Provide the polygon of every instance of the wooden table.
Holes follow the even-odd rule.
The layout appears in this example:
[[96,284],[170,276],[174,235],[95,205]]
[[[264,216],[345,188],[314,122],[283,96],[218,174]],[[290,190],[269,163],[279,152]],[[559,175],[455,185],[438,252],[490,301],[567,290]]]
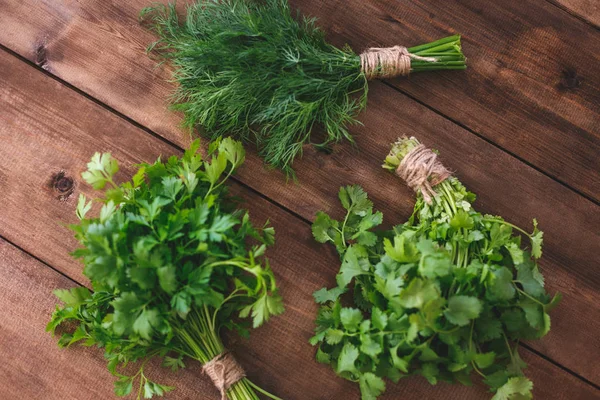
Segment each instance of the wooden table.
[[[328,155],[307,148],[303,158],[295,164],[300,184],[287,183],[283,174],[265,168],[252,150],[232,187],[245,199],[255,221],[271,220],[277,231],[277,244],[270,255],[288,310],[247,340],[231,343],[254,381],[286,399],[358,399],[357,386],[336,377],[330,368],[314,362],[314,350],[309,344],[316,308],[311,295],[319,287],[332,286],[339,263],[331,248],[314,243],[309,226],[317,210],[338,213],[337,188],[355,182],[365,187],[389,225],[402,222],[411,212],[415,195],[379,166],[396,136],[411,135],[440,150],[443,160],[469,188],[480,195],[476,207],[527,228],[535,216],[545,232],[546,245],[541,263],[550,293],[561,291],[565,298],[552,315],[552,331],[543,340],[523,343],[522,356],[530,365],[526,372],[534,381],[536,399],[600,399],[600,73],[600,3],[596,0],[463,0],[292,0],[292,5],[317,18],[333,44],[348,44],[358,51],[370,46],[414,45],[460,31],[469,65],[468,71],[423,74],[371,84],[368,110],[359,117],[365,125],[351,128],[358,145],[340,144]],[[137,23],[137,14],[150,0],[0,0],[0,399],[111,399],[112,380],[100,350],[80,347],[60,351],[44,327],[56,302],[52,289],[88,284],[80,264],[68,255],[78,245],[64,225],[76,221],[74,210],[79,193],[94,194],[79,176],[94,151],[111,152],[124,167],[118,178],[126,179],[137,162],[180,153],[190,140],[179,127],[181,116],[167,110],[167,98],[173,90],[168,66],[159,68],[143,51],[154,38]],[[480,383],[471,388],[441,384],[432,387],[422,378],[410,378],[389,386],[384,399],[484,399],[492,397]],[[193,362],[185,372],[175,373],[156,368],[151,373],[161,381],[179,387],[168,398],[218,399],[218,394]]]

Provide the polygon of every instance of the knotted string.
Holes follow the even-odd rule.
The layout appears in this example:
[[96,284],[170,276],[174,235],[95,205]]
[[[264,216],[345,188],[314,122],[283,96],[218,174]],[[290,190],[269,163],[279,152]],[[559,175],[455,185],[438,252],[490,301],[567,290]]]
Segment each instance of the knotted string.
[[396,170],[397,175],[403,179],[410,188],[417,192],[421,192],[425,201],[431,205],[431,198],[437,195],[433,187],[441,183],[452,175],[437,159],[437,154],[422,144],[419,144],[408,152],[399,165]]
[[409,53],[408,49],[403,46],[395,46],[387,48],[369,48],[360,55],[362,70],[368,80],[379,78],[389,78],[399,76],[405,76],[409,75],[411,68],[411,59],[430,62],[438,62],[437,58],[433,57],[424,57]]
[[225,350],[203,366],[203,372],[209,376],[213,382],[216,388],[220,391],[222,400],[227,400],[226,392],[231,386],[246,376],[244,369],[239,365],[233,356],[229,351]]

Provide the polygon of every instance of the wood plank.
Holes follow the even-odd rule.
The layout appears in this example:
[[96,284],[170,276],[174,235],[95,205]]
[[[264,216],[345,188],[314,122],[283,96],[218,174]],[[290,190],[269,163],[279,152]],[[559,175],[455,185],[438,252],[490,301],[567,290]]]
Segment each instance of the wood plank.
[[545,1],[500,1],[482,5],[479,0],[460,1],[431,0],[405,2],[345,0],[323,2],[316,0],[290,0],[306,14],[317,17],[332,41],[339,45],[347,43],[357,51],[373,46],[380,47],[398,44],[415,45],[457,32],[462,34],[469,68],[465,73],[414,74],[410,79],[393,79],[391,84],[498,145],[596,200],[600,199],[600,82],[598,70],[600,59],[600,31],[571,16]]
[[574,14],[582,18],[597,27],[600,27],[600,3],[595,0],[548,0],[553,3],[556,3],[565,9]]
[[[600,62],[600,32],[545,1],[502,1],[483,7],[475,0],[465,2],[431,1],[414,1],[403,3],[375,0],[367,2],[356,0],[347,1],[291,0],[306,13],[320,18],[320,23],[334,43],[341,45],[347,42],[358,51],[373,45],[412,44],[434,39],[454,31],[462,31],[471,68],[462,74],[453,72],[415,75],[411,78],[390,81],[397,87],[482,136],[596,200],[600,199],[600,83],[597,67]],[[164,82],[169,78],[168,70],[160,69],[144,54],[144,48],[154,38],[137,23],[137,13],[150,2],[142,0],[116,4],[96,0],[83,3],[67,1],[47,3],[30,0],[3,0],[0,23],[7,28],[0,33],[0,42],[114,108],[171,140],[179,142],[178,116],[165,110],[166,100],[173,88]],[[371,89],[371,109],[379,93]]]
[[[0,351],[3,361],[0,365],[0,398],[42,398],[49,400],[116,398],[112,393],[112,377],[106,368],[100,349],[77,346],[61,350],[56,345],[56,340],[43,330],[54,307],[55,299],[50,293],[55,289],[73,287],[73,282],[34,259],[4,240],[0,238],[0,300],[3,306],[0,310],[0,330],[3,339],[0,343]],[[316,383],[323,386],[300,386],[308,382],[295,383],[292,387],[296,391],[289,394],[285,399],[336,399],[343,395],[357,397],[356,391],[349,382],[344,382],[324,367],[316,364],[309,355],[313,353],[304,339],[311,333],[301,329],[295,333],[296,340],[301,346],[298,351],[307,354],[302,363],[309,369],[293,371],[295,375],[314,375],[309,372],[315,369],[323,377]],[[536,395],[563,394],[553,398],[591,399],[595,392],[591,387],[529,352],[524,352],[524,358],[529,362],[538,384],[535,389]],[[217,392],[199,371],[199,366],[190,361],[187,368],[177,373],[159,367],[154,363],[149,363],[147,375],[178,388],[167,397],[171,399],[218,399]],[[243,363],[253,370],[252,375],[270,385],[281,379],[281,374],[269,366],[274,358],[265,358],[264,350],[280,345],[291,354],[290,339],[283,342],[277,329],[260,333],[273,335],[280,340],[272,343],[268,340],[240,343],[234,350],[245,355],[242,359]],[[386,398],[409,394],[424,396],[439,395],[439,399],[475,399],[488,397],[480,386],[473,388],[459,387],[450,391],[445,383],[431,388],[422,380],[406,380],[402,385],[390,385]],[[307,326],[311,319],[307,315],[305,321]]]
[[[600,315],[599,306],[590,301],[597,293],[599,274],[594,264],[600,242],[598,232],[593,227],[600,225],[598,207],[560,185],[414,102],[408,102],[399,108],[397,93],[381,84],[374,83],[373,91],[379,94],[371,98],[371,107],[363,116],[365,128],[355,128],[360,154],[348,146],[339,146],[332,156],[328,156],[309,150],[302,161],[297,164],[301,185],[284,184],[281,174],[261,168],[258,158],[250,156],[240,177],[247,184],[307,219],[311,219],[318,209],[330,211],[338,208],[335,194],[341,185],[355,183],[363,185],[372,196],[377,206],[389,216],[397,215],[398,219],[389,222],[400,222],[409,215],[414,200],[410,192],[402,187],[397,180],[377,167],[397,135],[406,134],[415,135],[441,150],[448,165],[460,172],[459,176],[471,189],[480,194],[479,207],[484,211],[502,215],[518,225],[527,226],[532,216],[537,216],[546,233],[547,245],[542,267],[547,272],[550,291],[562,291],[567,299],[555,314],[555,326],[551,335],[533,346],[567,367],[590,380],[598,383],[600,367],[597,363],[598,351],[588,351],[587,346],[596,349],[600,348],[595,330],[600,323],[596,317],[588,324],[588,315]],[[100,148],[110,148],[118,139],[107,136]],[[108,124],[105,116],[98,116],[89,126]],[[63,167],[53,166],[48,168],[81,168],[71,161],[65,160]],[[89,111],[78,110],[74,115],[86,115]],[[140,144],[142,151],[153,145]],[[83,160],[87,159],[93,150],[89,149]],[[38,98],[37,93],[29,93],[31,97]],[[582,326],[577,331],[571,326]],[[122,129],[111,127],[109,131]],[[318,173],[326,169],[328,174]],[[22,225],[15,222],[15,228]]]
[[[75,279],[84,282],[80,265],[67,255],[77,246],[62,223],[75,222],[74,211],[78,193],[92,194],[90,188],[79,180],[79,175],[94,150],[111,151],[125,166],[118,178],[124,179],[131,174],[131,165],[142,160],[151,161],[159,154],[170,155],[177,151],[113,115],[4,53],[0,58],[0,108],[7,111],[1,117],[0,138],[5,145],[0,150],[1,191],[5,207],[0,214],[0,234]],[[334,252],[315,243],[306,224],[238,185],[233,185],[234,191],[246,200],[254,220],[261,222],[269,218],[277,231],[277,246],[268,253],[287,304],[287,312],[263,327],[247,341],[235,341],[232,347],[257,383],[287,399],[324,399],[357,398],[358,392],[355,384],[337,378],[329,368],[314,362],[314,350],[308,343],[316,310],[311,293],[328,282],[333,282],[339,264]],[[82,363],[85,367],[78,373],[95,375],[101,381],[96,386],[104,395],[90,394],[90,398],[107,397],[110,390],[104,380],[110,381],[110,374],[100,371],[102,360],[97,351],[60,352],[42,331],[54,303],[50,293],[53,288],[73,285],[56,273],[22,255],[14,256],[15,250],[4,243],[0,247],[0,303],[12,305],[0,309],[0,321],[12,321],[5,335],[13,345],[0,348],[0,354],[11,360],[7,368],[22,364],[33,351],[42,359],[52,360],[56,370],[66,362],[64,376],[58,376],[55,370],[41,369],[38,378],[42,382],[57,382],[57,391],[48,391],[44,398],[55,399],[69,398],[59,388],[65,388],[66,393],[85,393],[89,380],[72,378],[69,367]],[[530,364],[528,374],[537,384],[534,390],[537,398],[586,399],[597,394],[594,388],[523,348],[523,356]],[[490,397],[483,386],[450,388],[443,384],[431,388],[424,379],[411,379],[390,387],[384,399],[403,397],[423,397],[445,399],[477,399]],[[175,398],[191,398],[190,393],[204,392],[207,379],[198,377],[193,368],[184,376],[163,375],[166,381],[182,388]],[[14,380],[0,386],[0,398],[4,389],[10,395],[29,383],[31,375],[15,374]],[[73,192],[58,193],[55,188],[66,188],[66,184],[51,185],[55,171],[61,171],[75,182]],[[14,327],[22,324],[21,318],[29,322],[25,332],[14,332]],[[28,388],[35,399],[37,387]],[[21,296],[23,292],[31,293],[26,297]],[[30,343],[40,343],[34,348]]]
[[[0,239],[0,318],[0,333],[2,337],[0,344],[0,355],[3,361],[0,365],[0,399],[69,399],[88,400],[112,397],[113,378],[106,368],[106,362],[100,349],[75,346],[67,350],[58,348],[55,339],[44,330],[56,303],[56,298],[51,294],[54,289],[74,287],[74,283],[16,248],[4,240]],[[217,392],[205,378],[201,377],[197,366],[191,364],[190,368],[176,374],[150,363],[149,377],[159,373],[162,382],[180,387],[170,398],[177,399],[196,398],[206,400],[217,398]]]

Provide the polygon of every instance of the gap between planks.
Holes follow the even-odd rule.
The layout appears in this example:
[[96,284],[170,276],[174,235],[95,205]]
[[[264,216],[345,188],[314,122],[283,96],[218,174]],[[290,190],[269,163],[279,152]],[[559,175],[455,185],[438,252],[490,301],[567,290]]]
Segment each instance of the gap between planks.
[[593,21],[590,20],[583,15],[577,11],[566,6],[555,0],[546,0],[547,2],[556,7],[570,16],[583,22],[596,29],[600,31],[600,25],[598,25]]
[[[476,132],[470,127],[451,117],[434,107],[418,99],[404,90],[390,83],[389,80],[380,80],[384,85],[398,93],[399,93],[429,110],[455,125],[463,129],[529,167],[596,205],[600,206],[600,200],[597,200],[575,188],[562,180],[531,163],[513,152],[509,151],[485,136]],[[3,50],[25,63],[72,90],[110,112],[165,143],[182,151],[184,150],[182,147],[128,116],[105,103],[88,93],[49,71],[42,66],[30,60],[13,50],[0,43],[0,50]],[[231,177],[241,185],[257,194],[302,220],[310,223],[310,221],[279,202],[269,198],[237,178]]]
[[[68,360],[72,360],[63,371],[67,372],[68,377],[62,376],[62,382],[59,375],[58,387],[53,386],[54,391],[46,392],[48,398],[55,398],[56,390],[62,393],[61,387],[69,382],[73,382],[72,377],[73,367],[75,366],[79,374],[83,374],[80,378],[86,378],[98,381],[86,383],[95,387],[101,382],[108,387],[109,383],[102,377],[104,376],[100,371],[109,376],[105,368],[105,362],[102,358],[99,352],[94,349],[89,350],[79,346],[78,345],[77,350],[72,350],[67,354],[61,355],[63,363]],[[32,294],[34,302],[36,296],[44,296],[43,304],[50,303],[52,300],[45,297],[44,293],[39,291],[39,279],[45,277],[47,280],[49,277],[51,282],[43,284],[46,290],[52,289],[59,280],[59,276],[54,276],[52,272],[44,268],[44,264],[36,263],[33,259],[29,259],[26,252],[19,251],[19,249],[12,246],[12,243],[0,240],[0,254],[8,257],[8,263],[19,261],[19,267],[15,268],[15,274],[10,275],[10,279],[15,278],[17,284],[24,278],[23,272],[28,270],[28,277],[36,289]],[[173,381],[164,383],[173,384],[179,388],[174,394],[175,398],[189,398],[191,391],[200,392],[205,394],[209,391],[207,389],[210,384],[204,379],[198,379],[197,373],[191,368],[187,368],[179,373],[173,374],[166,370],[161,377],[161,380],[165,379]],[[415,383],[411,393],[414,397],[423,397],[427,392],[430,396],[433,393],[441,394],[441,398],[474,398],[484,393],[482,385],[477,385],[473,388],[469,388],[465,386],[454,388],[454,396],[446,396],[441,393],[446,393],[446,388],[441,388],[439,385],[431,390],[431,386],[426,384],[424,380],[417,384]],[[55,346],[55,342],[45,335],[41,327],[36,327],[36,334],[39,338],[44,334],[44,351],[36,355],[45,360],[51,359],[60,350]],[[542,368],[537,371],[542,375],[537,377],[547,376],[552,375],[552,365],[544,363],[544,360],[536,357],[532,354],[525,351],[524,355],[526,359],[534,358],[529,362]],[[397,391],[404,391],[406,395],[406,385],[404,389],[396,384],[392,387],[388,388],[389,393],[384,398],[394,398],[402,394]],[[347,389],[352,388],[352,394],[356,393],[356,389],[349,382],[336,378],[335,384],[344,383],[346,398],[349,394]],[[578,398],[586,399],[593,395],[593,390],[577,389]],[[258,367],[257,370],[261,370],[262,366],[256,355],[252,355],[253,359],[249,364]],[[34,307],[33,313],[39,313],[31,319],[38,323],[43,324],[45,322],[39,320],[40,308]],[[559,380],[564,386],[565,382],[565,378],[570,379],[574,378],[566,374],[562,374]],[[242,350],[253,354],[252,347],[242,346]],[[541,392],[547,394],[554,393],[552,389],[546,388]],[[35,388],[29,384],[28,391],[35,391],[40,389],[40,387]],[[570,398],[571,392],[562,394],[561,398]],[[159,366],[155,363],[150,366],[152,370],[156,370]],[[48,376],[46,375],[41,380],[43,387],[43,382],[48,380]],[[550,386],[555,385],[554,390],[556,390],[557,381],[553,381]],[[42,365],[42,374],[45,366],[48,369],[48,365]],[[50,343],[53,345],[52,349],[47,347]],[[75,385],[82,384],[77,379]],[[581,382],[575,379],[575,383],[582,384]],[[77,389],[77,386],[69,388],[72,390]],[[35,306],[40,306],[39,299]],[[328,399],[339,398],[327,396]],[[6,340],[11,340],[10,334]],[[6,284],[11,282],[0,282]],[[543,382],[540,379],[536,382]],[[40,268],[39,273],[36,268]],[[61,283],[60,287],[65,287]],[[9,357],[14,354],[10,353]],[[30,325],[30,329],[34,327]],[[251,361],[246,359],[246,362]],[[92,372],[91,376],[88,374]]]
[[532,163],[503,147],[485,136],[474,131],[473,129],[457,120],[445,114],[441,111],[422,101],[412,95],[406,91],[390,83],[389,80],[382,80],[383,84],[399,93],[407,97],[443,118],[458,126],[482,140],[509,155],[529,167],[553,180],[561,185],[593,203],[600,206],[600,201],[584,193],[555,176],[538,167]]

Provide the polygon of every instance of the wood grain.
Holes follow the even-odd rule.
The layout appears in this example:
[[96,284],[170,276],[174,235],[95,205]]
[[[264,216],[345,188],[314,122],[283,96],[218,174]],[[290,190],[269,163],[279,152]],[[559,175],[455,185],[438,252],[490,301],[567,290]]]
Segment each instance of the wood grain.
[[299,7],[305,14],[317,17],[332,42],[338,45],[348,44],[358,52],[368,47],[392,46],[396,44],[415,45],[454,33],[461,33],[469,69],[463,73],[415,74],[408,79],[399,78],[389,82],[395,87],[547,173],[595,199],[600,200],[600,49],[600,31],[571,16],[545,1],[503,1],[482,3],[477,0],[459,1],[432,0],[420,1],[344,0],[323,2],[316,0],[291,0],[292,4]]
[[[79,175],[93,150],[110,151],[125,167],[118,177],[124,179],[131,174],[131,165],[142,160],[150,161],[160,154],[169,155],[178,151],[127,123],[5,53],[0,53],[0,78],[3,83],[0,93],[0,108],[7,111],[1,117],[0,137],[4,145],[0,149],[0,166],[4,209],[0,215],[0,234],[76,280],[85,282],[80,265],[69,257],[68,253],[77,246],[62,223],[74,222],[75,199],[80,191],[92,196],[90,188],[80,182]],[[286,313],[272,321],[253,335],[249,341],[232,341],[231,345],[253,380],[288,400],[358,398],[357,386],[336,377],[329,367],[317,364],[313,359],[314,351],[308,343],[316,310],[311,293],[328,282],[333,282],[339,261],[332,250],[315,244],[307,224],[238,185],[233,185],[234,192],[245,199],[255,221],[261,222],[269,218],[277,231],[277,245],[269,255],[287,306]],[[110,374],[101,371],[102,357],[93,350],[59,351],[42,331],[54,304],[50,293],[53,288],[73,286],[71,282],[3,242],[0,246],[0,303],[7,306],[0,309],[0,321],[11,346],[0,347],[0,352],[12,361],[3,368],[24,368],[25,360],[36,357],[47,361],[44,367],[34,373],[11,375],[11,380],[0,386],[0,398],[20,393],[21,386],[32,385],[28,392],[35,399],[42,390],[38,386],[56,386],[44,391],[44,399],[62,399],[82,393],[78,398],[106,398],[110,392]],[[529,375],[537,384],[534,390],[538,398],[589,399],[598,393],[592,387],[523,348],[523,356],[530,365]],[[481,384],[471,388],[441,384],[432,388],[422,379],[414,378],[390,387],[382,400],[396,398],[479,399],[490,397]],[[192,364],[191,370],[181,376],[155,372],[166,381],[181,388],[172,398],[198,398],[196,393],[205,393],[206,399],[214,395]],[[73,192],[56,192],[67,187],[64,178],[73,178]],[[40,384],[31,385],[28,379],[37,379]],[[56,171],[63,171],[63,175],[57,180]],[[25,331],[16,330],[25,323]],[[99,392],[89,392],[90,385]]]
[[[50,294],[54,289],[74,287],[74,283],[0,238],[0,330],[3,339],[0,343],[0,351],[3,361],[0,365],[0,398],[9,399],[84,400],[116,398],[112,394],[112,377],[106,368],[100,349],[75,346],[68,349],[58,349],[55,338],[43,331],[57,300]],[[558,399],[590,399],[595,393],[592,388],[535,355],[525,351],[522,355],[535,371],[535,378],[542,388],[535,388],[536,394],[545,395],[559,393]],[[148,375],[177,388],[165,398],[172,399],[218,399],[218,394],[205,377],[199,374],[199,366],[190,361],[187,368],[177,373],[157,367],[156,363],[149,364]],[[295,392],[285,397],[289,400],[338,399],[342,396],[357,397],[356,389],[350,384],[334,376],[332,372],[316,364],[309,356],[301,361],[308,369],[298,375],[310,375],[310,370],[317,369],[322,378],[314,382],[323,386],[308,385],[304,382],[294,384]],[[479,399],[488,397],[480,386],[473,388],[459,387],[450,389],[445,383],[431,388],[423,381],[413,379],[404,381],[401,385],[390,385],[386,398],[390,399],[400,395],[404,398]],[[265,349],[273,348],[270,352],[292,351],[290,340],[271,342],[266,340],[240,344],[236,349],[238,353],[244,353],[245,357],[240,357],[248,368],[252,367],[265,385],[277,386],[276,382],[284,377],[275,370],[271,370],[270,363],[265,361]],[[311,355],[313,351],[303,342],[299,351]],[[260,332],[276,338],[280,337],[276,326],[271,332]],[[308,333],[295,331],[297,339],[303,340]],[[269,361],[278,357],[275,353]]]
[[[339,45],[348,43],[358,51],[373,45],[413,44],[435,39],[454,31],[463,32],[470,68],[465,72],[429,73],[391,81],[394,86],[474,132],[596,200],[600,199],[600,76],[600,32],[545,1],[501,1],[483,7],[475,0],[463,2],[433,1],[392,2],[379,0],[367,1],[353,0],[347,1],[291,0],[292,5],[309,15],[316,16],[332,41]],[[138,11],[151,3],[145,0],[115,3],[93,0],[84,3],[64,0],[50,3],[27,0],[3,0],[0,24],[8,28],[0,31],[1,43],[147,127],[177,143],[182,141],[178,128],[179,116],[166,110],[166,100],[174,88],[166,83],[170,75],[168,70],[154,68],[156,64],[144,54],[144,49],[154,38],[137,23]],[[370,108],[380,95],[378,90],[371,88]],[[396,101],[412,103],[408,98],[395,97]]]
[[[413,195],[400,185],[399,181],[376,167],[384,157],[396,136],[404,134],[414,135],[441,150],[447,163],[471,189],[480,194],[479,207],[484,211],[501,215],[522,226],[528,226],[531,217],[537,216],[546,232],[547,246],[542,266],[547,275],[550,290],[564,292],[566,300],[555,314],[555,326],[549,338],[531,344],[558,362],[590,380],[598,382],[600,374],[597,362],[598,353],[598,339],[594,332],[598,319],[588,317],[600,315],[599,307],[591,300],[597,295],[599,278],[594,259],[598,253],[599,233],[594,227],[600,225],[600,215],[595,205],[416,103],[408,101],[399,108],[397,93],[383,84],[373,83],[373,91],[379,94],[371,98],[371,108],[362,116],[366,127],[354,129],[361,153],[347,146],[339,146],[331,157],[308,149],[304,159],[297,163],[301,185],[285,184],[281,174],[263,169],[256,157],[249,157],[246,168],[239,174],[244,182],[307,219],[311,219],[317,210],[333,211],[337,209],[335,194],[341,185],[355,183],[363,185],[372,196],[378,208],[385,212],[388,224],[400,222],[409,215],[413,202]],[[80,139],[90,144],[78,158],[72,156],[68,140],[58,138],[50,143],[55,154],[47,158],[53,162],[45,167],[54,171],[43,177],[36,172],[30,172],[41,180],[36,185],[47,186],[51,176],[65,169],[72,176],[76,176],[93,151],[120,148],[125,152],[120,158],[131,164],[130,147],[143,152],[156,145],[123,135],[123,121],[106,113],[90,114],[90,104],[78,106],[77,96],[66,91],[63,106],[77,116],[87,115],[86,126],[91,131],[103,128],[91,143],[88,132],[80,132]],[[39,110],[50,132],[74,131],[71,127],[63,125],[70,119],[57,117],[65,112],[55,108],[50,101],[40,102],[41,85],[35,90],[26,83],[32,78],[24,77],[21,85],[29,91],[19,96],[33,99],[33,104],[46,109]],[[8,235],[28,235],[39,230],[25,215],[18,220],[6,221]],[[12,111],[30,113],[28,100],[22,99]],[[15,209],[28,200],[25,196],[19,198],[17,193],[14,202]],[[7,160],[17,162],[21,152],[15,150]],[[54,99],[54,89],[47,89],[46,99]],[[8,89],[7,103],[18,90]],[[59,236],[49,236],[46,240],[54,244]],[[15,79],[7,69],[5,79]],[[26,179],[26,171],[17,171]],[[21,120],[22,116],[9,116]],[[51,246],[50,253],[58,247]],[[28,230],[18,231],[19,226]]]
[[549,0],[550,2],[558,4],[563,7],[570,12],[582,18],[597,27],[600,27],[600,3],[595,0]]
[[[57,301],[51,292],[56,289],[73,287],[75,283],[24,253],[4,240],[0,239],[0,333],[2,337],[0,344],[0,354],[2,358],[0,365],[0,399],[32,399],[81,400],[104,399],[112,397],[113,378],[106,368],[106,362],[100,349],[77,346],[67,349],[59,349],[54,338],[44,330]],[[197,399],[206,400],[218,398],[218,393],[200,374],[198,366],[191,363],[188,369],[176,374],[169,370],[161,369],[154,363],[149,365],[149,376],[158,375],[165,384],[175,385],[180,389],[167,397],[171,399]]]

